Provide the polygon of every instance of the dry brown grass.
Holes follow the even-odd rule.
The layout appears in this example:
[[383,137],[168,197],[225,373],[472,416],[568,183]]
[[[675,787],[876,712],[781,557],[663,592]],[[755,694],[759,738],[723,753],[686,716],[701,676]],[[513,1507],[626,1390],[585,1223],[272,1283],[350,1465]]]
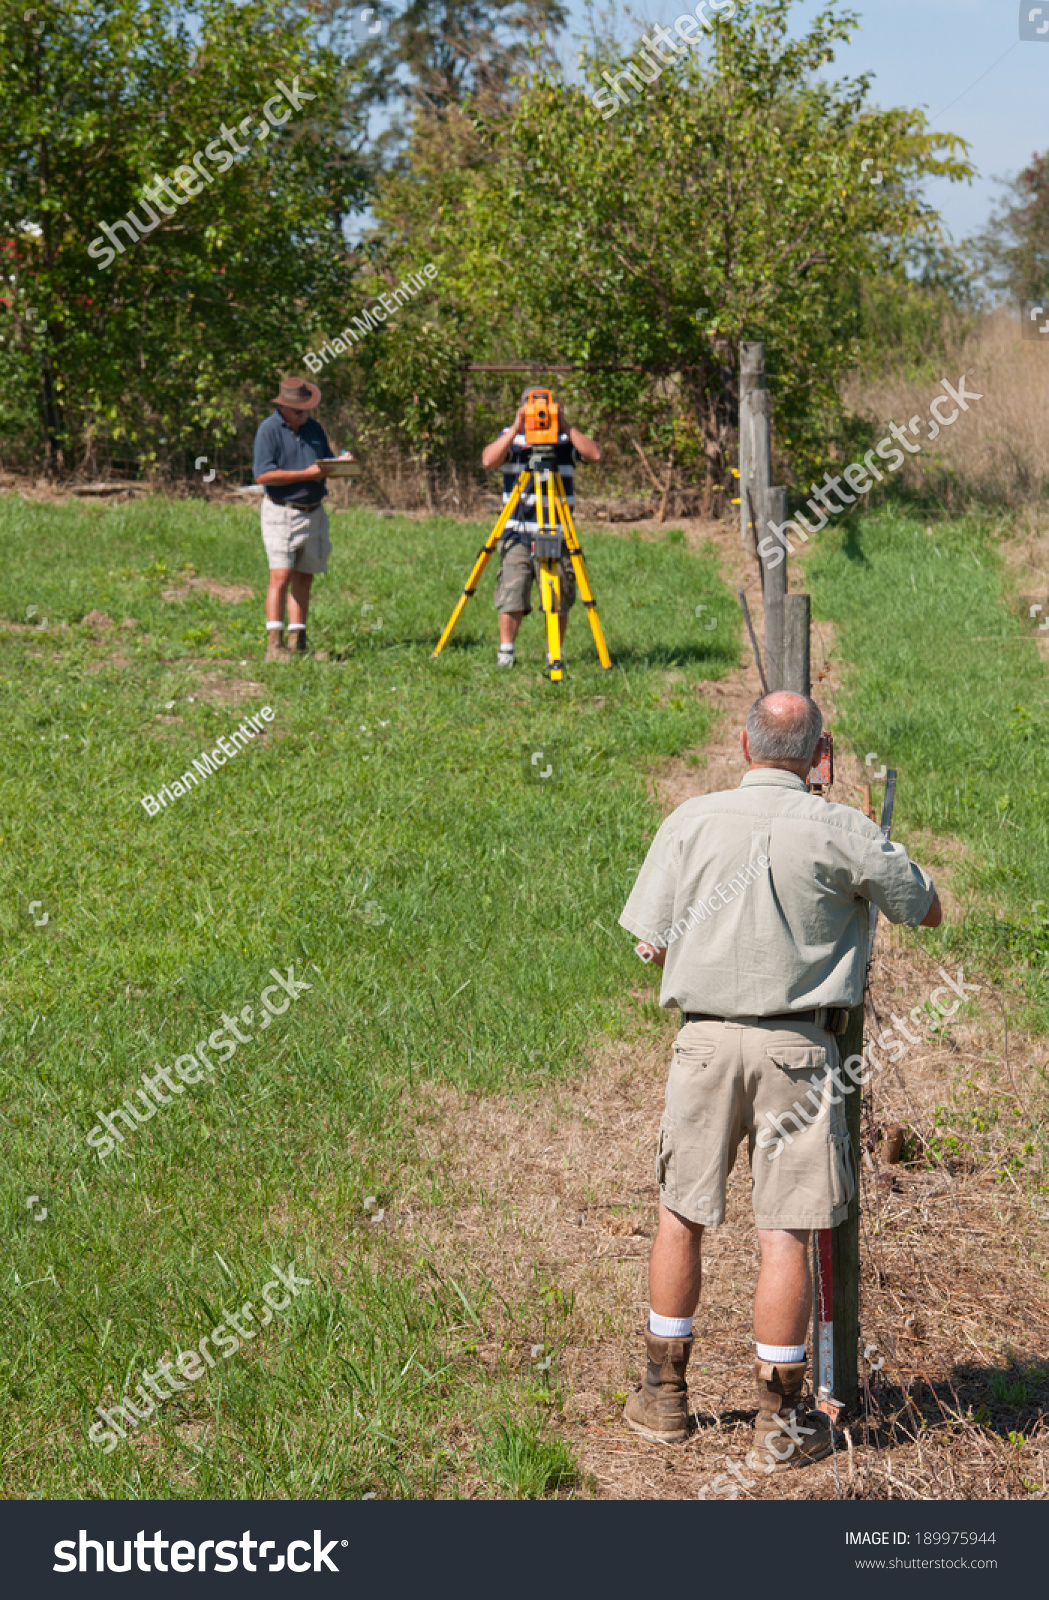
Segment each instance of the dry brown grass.
[[910,457],[897,476],[904,486],[936,496],[952,511],[971,505],[1020,507],[1044,498],[1049,487],[1049,438],[1044,421],[1049,410],[1049,353],[1044,344],[1022,340],[1018,320],[1003,310],[981,318],[971,335],[945,360],[932,379],[913,380],[893,373],[873,382],[858,374],[845,389],[846,402],[856,414],[870,418],[872,433],[892,420],[904,428],[914,416],[927,419],[942,376],[957,388],[959,376],[974,368],[967,387],[983,396],[932,442],[926,441],[924,426],[914,442],[922,442],[922,454]]

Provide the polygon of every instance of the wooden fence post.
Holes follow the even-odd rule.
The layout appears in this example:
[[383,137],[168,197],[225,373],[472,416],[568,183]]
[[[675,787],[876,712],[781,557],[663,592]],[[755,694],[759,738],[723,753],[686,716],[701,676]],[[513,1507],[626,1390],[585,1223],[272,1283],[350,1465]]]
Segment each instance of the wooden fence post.
[[[776,565],[766,564],[764,586],[766,675],[771,693],[784,687],[784,600],[787,590],[787,555],[784,549],[782,561]],[[780,525],[787,520],[787,489],[782,487],[765,488],[756,504],[760,522],[759,535],[764,539],[770,522]]]
[[801,593],[789,593],[783,596],[783,688],[808,696],[811,691],[810,664],[810,595]]
[[[859,1236],[861,1125],[861,1093],[855,1091],[845,1096],[844,1109],[850,1140],[856,1189],[845,1220],[832,1231],[834,1350],[834,1399],[841,1401],[851,1416],[857,1416],[859,1404]],[[862,1003],[850,1011],[847,1030],[838,1040],[842,1060],[863,1054],[864,1008]],[[848,1078],[842,1075],[843,1083],[849,1084]]]
[[762,516],[761,497],[771,482],[770,409],[765,372],[765,346],[759,342],[742,342],[740,348],[739,482],[742,543],[753,550],[760,533],[749,534],[748,488],[753,495],[757,515]]

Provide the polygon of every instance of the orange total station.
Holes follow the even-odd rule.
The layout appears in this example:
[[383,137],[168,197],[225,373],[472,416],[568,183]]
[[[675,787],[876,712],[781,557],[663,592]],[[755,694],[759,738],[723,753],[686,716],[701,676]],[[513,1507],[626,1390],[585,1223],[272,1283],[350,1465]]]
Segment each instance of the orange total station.
[[558,404],[554,400],[550,390],[535,389],[528,392],[525,403],[525,440],[528,445],[551,445],[557,443],[560,427]]

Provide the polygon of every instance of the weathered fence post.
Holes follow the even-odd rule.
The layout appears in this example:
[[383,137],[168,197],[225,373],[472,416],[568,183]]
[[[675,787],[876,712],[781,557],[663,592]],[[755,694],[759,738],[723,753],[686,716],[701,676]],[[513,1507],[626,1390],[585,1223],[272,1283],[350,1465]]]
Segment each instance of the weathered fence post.
[[[771,692],[784,687],[784,600],[787,590],[787,554],[783,549],[783,560],[776,565],[764,564],[765,643],[766,674]],[[782,487],[765,488],[756,504],[759,520],[759,541],[765,537],[770,521],[779,527],[787,520],[787,489]]]
[[[861,1128],[861,1093],[854,1092],[845,1096],[844,1107],[856,1177],[856,1191],[849,1206],[847,1218],[831,1232],[833,1284],[834,1358],[834,1398],[842,1403],[852,1417],[857,1416],[859,1403],[859,1290],[860,1268],[859,1233]],[[862,1003],[850,1011],[846,1032],[838,1040],[842,1061],[863,1055],[864,1007]]]
[[756,513],[762,518],[762,495],[771,482],[771,441],[769,396],[766,386],[764,344],[759,342],[742,342],[740,348],[739,485],[740,492],[741,539],[752,551],[761,535],[759,528],[752,534],[748,533],[750,518],[748,500],[748,488],[753,496]]
[[783,596],[783,688],[808,696],[811,691],[810,662],[810,595],[801,593],[789,593]]

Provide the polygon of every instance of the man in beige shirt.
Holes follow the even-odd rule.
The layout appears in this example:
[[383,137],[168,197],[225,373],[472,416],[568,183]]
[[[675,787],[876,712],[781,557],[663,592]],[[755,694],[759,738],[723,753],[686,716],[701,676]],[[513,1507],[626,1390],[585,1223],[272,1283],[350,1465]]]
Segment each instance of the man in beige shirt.
[[842,1102],[864,1080],[862,1056],[841,1063],[835,1035],[844,1031],[847,1010],[863,1001],[869,901],[895,923],[935,927],[943,920],[933,881],[859,811],[810,795],[806,782],[822,729],[822,713],[808,697],[782,691],[755,701],[739,739],[749,769],[738,789],[698,796],[678,807],[659,828],[619,922],[640,940],[638,954],[664,969],[660,1003],[684,1013],[673,1052],[658,1146],[659,1221],[650,1264],[651,1315],[645,1337],[649,1361],[642,1386],[626,1402],[625,1421],[645,1438],[673,1443],[688,1437],[687,1368],[700,1289],[702,1232],[724,1221],[726,1184],[742,1136],[747,1135],[761,1263],[754,1308],[759,1408],[749,1465],[772,1472],[825,1456],[833,1442],[826,1417],[801,1407],[812,1291],[807,1249],[810,1230],[833,1227],[844,1219],[857,1182]]

